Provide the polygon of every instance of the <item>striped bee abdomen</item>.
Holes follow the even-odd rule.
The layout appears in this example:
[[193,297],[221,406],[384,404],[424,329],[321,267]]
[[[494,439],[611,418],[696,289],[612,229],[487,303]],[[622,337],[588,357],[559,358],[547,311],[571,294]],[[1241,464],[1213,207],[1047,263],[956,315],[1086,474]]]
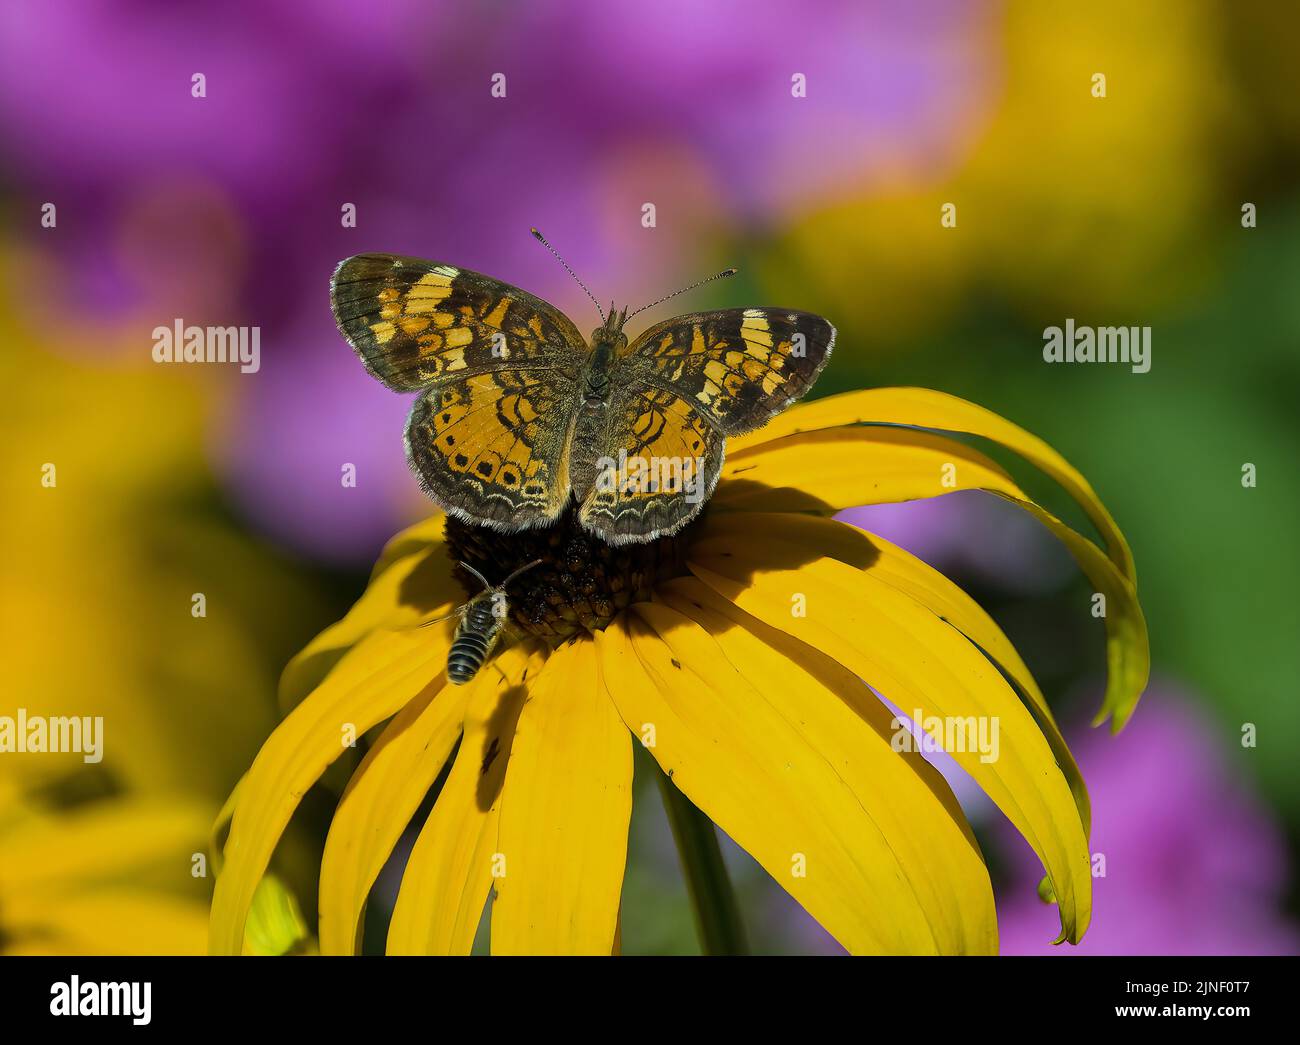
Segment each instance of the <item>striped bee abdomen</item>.
[[498,639],[503,623],[494,612],[492,592],[486,592],[472,600],[456,630],[448,655],[447,666],[447,677],[450,682],[457,685],[465,684],[474,678],[489,656]]

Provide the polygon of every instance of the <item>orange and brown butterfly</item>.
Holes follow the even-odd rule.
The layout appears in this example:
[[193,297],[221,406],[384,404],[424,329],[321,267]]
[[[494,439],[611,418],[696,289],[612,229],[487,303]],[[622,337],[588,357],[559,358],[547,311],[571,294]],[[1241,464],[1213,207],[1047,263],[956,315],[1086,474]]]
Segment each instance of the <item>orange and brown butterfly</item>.
[[553,524],[573,502],[581,525],[609,544],[645,542],[680,529],[698,514],[718,482],[726,438],[756,429],[808,391],[832,352],[836,330],[819,315],[783,308],[740,308],[697,313],[657,323],[630,342],[623,331],[628,312],[611,309],[588,341],[570,319],[547,302],[496,279],[447,264],[385,254],[361,254],[340,263],[331,282],[332,307],[339,329],[371,374],[395,392],[420,392],[407,419],[406,444],[409,463],[428,495],[449,513],[508,533]]

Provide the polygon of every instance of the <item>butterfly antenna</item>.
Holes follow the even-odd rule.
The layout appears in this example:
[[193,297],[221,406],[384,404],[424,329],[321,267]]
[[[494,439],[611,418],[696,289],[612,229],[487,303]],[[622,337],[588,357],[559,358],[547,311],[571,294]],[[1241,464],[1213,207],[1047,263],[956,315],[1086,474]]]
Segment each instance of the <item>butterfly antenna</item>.
[[496,589],[502,591],[508,587],[508,585],[520,575],[530,569],[542,563],[544,559],[537,559],[520,567],[510,574]]
[[583,290],[596,306],[603,324],[606,320],[605,313],[592,293],[562,257],[536,228],[530,228],[531,234],[548,249]]
[[458,564],[464,569],[480,581],[485,589],[492,589],[493,587],[481,573],[467,563],[460,561]]
[[686,293],[715,280],[734,275],[739,271],[735,268],[730,268],[725,270],[666,296],[636,310],[625,318],[630,318],[650,308],[654,307],[680,295]]

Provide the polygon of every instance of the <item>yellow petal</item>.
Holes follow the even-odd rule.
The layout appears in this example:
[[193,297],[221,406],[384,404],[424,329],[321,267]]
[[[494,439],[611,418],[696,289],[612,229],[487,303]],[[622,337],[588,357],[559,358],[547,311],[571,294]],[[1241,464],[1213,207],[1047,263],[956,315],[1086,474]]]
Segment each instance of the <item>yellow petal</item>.
[[[657,593],[665,604],[700,624],[713,639],[697,652],[724,658],[810,748],[821,755],[848,788],[888,848],[888,857],[907,881],[939,953],[996,953],[996,923],[991,885],[979,848],[956,800],[943,777],[918,752],[893,750],[892,714],[860,679],[831,659],[753,618],[695,578],[682,578],[661,587]],[[780,869],[788,878],[789,866]]]
[[225,865],[217,880],[212,909],[210,948],[218,954],[240,954],[248,910],[258,883],[284,829],[303,796],[345,748],[345,737],[355,738],[400,709],[429,686],[440,686],[449,638],[445,628],[378,632],[362,640],[342,658],[320,687],[295,708],[268,739],[239,786],[240,794],[224,850]]
[[694,544],[716,539],[720,551],[757,533],[809,547],[859,569],[870,569],[872,574],[925,606],[980,647],[1016,684],[1048,741],[1074,796],[1086,835],[1090,830],[1090,806],[1084,780],[1039,686],[1012,643],[987,613],[963,590],[933,567],[884,539],[840,521],[799,515],[746,513],[742,515],[717,514],[707,519]]
[[610,954],[615,944],[632,800],[632,746],[626,726],[598,683],[592,641],[580,638],[553,652],[521,711],[509,757],[498,828],[498,849],[502,862],[491,918],[491,946],[493,954]]
[[334,813],[321,861],[319,904],[319,940],[321,954],[353,954],[361,917],[369,891],[408,823],[434,783],[460,734],[468,693],[467,687],[445,686],[440,690],[428,689],[393,717],[353,774]]
[[3,953],[17,955],[202,955],[205,941],[206,907],[201,901],[184,899],[164,893],[132,889],[112,889],[69,894],[37,911],[20,908],[6,909],[6,939],[2,947]]
[[1136,582],[1134,563],[1127,541],[1085,477],[1047,443],[991,411],[960,398],[929,389],[903,387],[849,392],[800,405],[778,416],[757,432],[730,442],[729,451],[733,458],[753,447],[795,433],[856,424],[898,424],[981,436],[1011,449],[1057,481],[1084,510],[1103,537],[1111,559],[1129,581]]
[[[810,656],[807,670],[789,658],[793,645],[775,649],[738,625],[738,615],[726,621],[702,598],[686,607],[718,628],[716,635],[667,604],[641,604],[597,637],[604,683],[622,716],[682,792],[745,849],[828,931],[853,953],[988,952],[996,947],[991,892],[986,872],[958,809],[936,774],[896,755],[879,731],[887,717],[882,706],[873,726],[844,703],[861,684]],[[664,590],[680,606],[697,591],[681,581]]]
[[843,507],[924,499],[970,489],[1000,490],[1015,487],[1007,472],[976,450],[949,438],[908,429],[862,426],[795,435],[763,444],[745,455],[729,454],[711,508],[715,511],[806,511],[831,512]]
[[443,521],[441,514],[395,536],[385,548],[361,597],[341,620],[327,627],[290,660],[279,681],[279,705],[285,715],[319,684],[348,649],[371,631],[415,626],[419,621],[437,618],[450,612],[465,596],[451,574],[451,563],[441,536]]
[[89,805],[56,817],[37,816],[20,823],[18,829],[6,832],[0,845],[0,897],[11,898],[21,893],[44,893],[94,881],[126,880],[139,875],[142,870],[184,858],[188,875],[189,854],[201,848],[210,809],[194,802],[138,798],[123,798]]
[[371,577],[372,581],[399,560],[444,544],[445,514],[437,513],[410,526],[393,536],[385,545],[372,570]]
[[1107,690],[1095,724],[1113,716],[1112,729],[1117,732],[1128,721],[1145,687],[1150,669],[1147,629],[1133,583],[1099,547],[1030,499],[996,464],[972,448],[950,439],[908,429],[864,426],[791,435],[753,448],[748,455],[729,459],[715,499],[718,512],[816,512],[828,515],[848,507],[936,496],[962,489],[980,489],[1004,498],[1038,518],[1067,547],[1097,592],[1105,595],[1108,672]]
[[506,648],[471,681],[462,737],[452,768],[408,858],[389,930],[386,950],[391,954],[469,954],[493,878],[499,803],[519,710],[547,657],[539,645],[523,644]]
[[1044,864],[1060,903],[1062,937],[1076,943],[1086,929],[1090,913],[1090,866],[1086,836],[1070,787],[1036,721],[992,663],[966,639],[931,611],[883,580],[799,545],[753,536],[742,544],[728,541],[728,547],[692,549],[690,567],[708,585],[760,620],[826,653],[865,680],[909,716],[958,722],[973,716],[975,723],[997,723],[997,756],[989,760],[979,751],[950,751],[955,761],[967,771],[1021,832]]

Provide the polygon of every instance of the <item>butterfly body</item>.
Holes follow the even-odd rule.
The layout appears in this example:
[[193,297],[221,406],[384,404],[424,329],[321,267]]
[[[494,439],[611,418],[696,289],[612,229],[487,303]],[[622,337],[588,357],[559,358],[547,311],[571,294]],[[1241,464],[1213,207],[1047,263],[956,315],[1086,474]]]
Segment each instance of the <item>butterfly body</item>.
[[467,520],[509,532],[551,524],[575,501],[581,525],[609,544],[644,542],[675,531],[695,517],[719,480],[726,437],[755,429],[807,391],[826,362],[834,343],[834,328],[818,315],[782,309],[734,309],[692,314],[656,324],[630,342],[623,330],[628,311],[615,312],[586,340],[564,314],[531,294],[480,274],[421,259],[366,253],[339,264],[330,292],[337,325],[371,374],[395,391],[420,392],[409,415],[406,437],[408,460],[428,495],[445,509]]
[[613,384],[613,371],[617,355],[627,347],[627,339],[621,328],[626,319],[626,310],[621,314],[612,309],[609,321],[593,332],[591,339],[591,350],[583,366],[581,382],[584,407],[592,410],[608,406]]

